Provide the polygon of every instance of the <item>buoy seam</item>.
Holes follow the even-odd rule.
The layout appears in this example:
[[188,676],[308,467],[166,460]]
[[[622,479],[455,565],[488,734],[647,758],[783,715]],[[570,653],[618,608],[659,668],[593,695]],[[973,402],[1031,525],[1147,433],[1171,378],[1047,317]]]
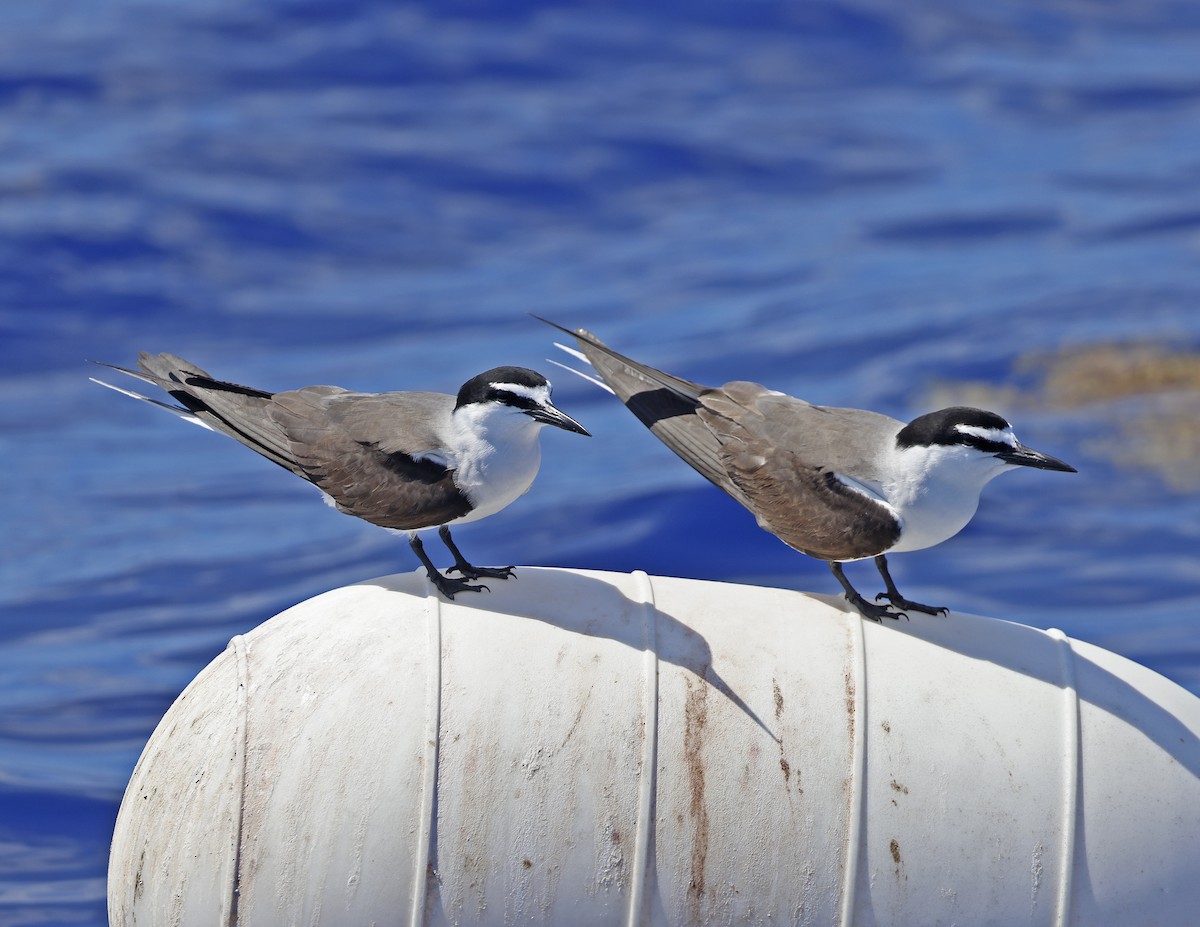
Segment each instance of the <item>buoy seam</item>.
[[1072,882],[1079,799],[1079,776],[1081,756],[1081,731],[1080,706],[1076,679],[1075,654],[1069,638],[1060,629],[1048,629],[1047,634],[1057,642],[1062,682],[1067,702],[1064,718],[1063,772],[1061,870],[1058,891],[1055,925],[1065,927],[1069,923]]
[[236,819],[232,852],[232,872],[229,884],[229,894],[223,907],[226,927],[236,927],[239,919],[240,891],[247,769],[249,711],[248,704],[249,670],[248,646],[243,635],[237,635],[231,639],[229,647],[233,650],[237,680],[237,702],[239,730],[236,739],[237,748],[240,754],[235,792],[237,802]]
[[426,699],[427,720],[422,789],[422,813],[416,848],[412,904],[410,914],[410,927],[422,927],[426,919],[429,868],[432,846],[436,832],[436,803],[440,725],[442,658],[441,635],[441,601],[437,592],[426,577],[426,597],[429,607],[427,632],[430,652],[426,661],[429,671]]
[[852,615],[851,650],[847,670],[847,684],[854,689],[847,692],[847,706],[851,730],[850,744],[851,754],[849,766],[849,811],[847,825],[841,906],[839,924],[843,927],[850,927],[853,923],[857,877],[861,850],[865,794],[866,662],[864,629],[862,616]]
[[656,806],[659,679],[657,645],[657,610],[652,580],[644,571],[635,571],[632,575],[637,584],[639,597],[642,602],[645,646],[643,651],[644,687],[644,717],[641,773],[639,782],[637,830],[632,871],[627,922],[628,927],[637,927],[641,919],[650,862],[651,839],[655,825],[655,810]]

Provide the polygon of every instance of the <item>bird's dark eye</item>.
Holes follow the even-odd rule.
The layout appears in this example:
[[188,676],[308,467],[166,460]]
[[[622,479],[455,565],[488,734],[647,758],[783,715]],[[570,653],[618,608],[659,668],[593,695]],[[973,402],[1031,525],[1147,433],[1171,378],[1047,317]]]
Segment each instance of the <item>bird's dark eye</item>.
[[953,443],[973,448],[988,454],[997,454],[1012,450],[1014,445],[1009,433],[1000,428],[959,424],[953,430]]
[[1012,450],[1012,446],[1007,443],[982,437],[982,436],[963,433],[959,433],[955,443],[974,448],[986,453],[994,454]]
[[490,399],[515,408],[525,410],[533,409],[538,407],[538,403],[533,399],[527,396],[517,394],[507,390],[493,390],[489,395]]

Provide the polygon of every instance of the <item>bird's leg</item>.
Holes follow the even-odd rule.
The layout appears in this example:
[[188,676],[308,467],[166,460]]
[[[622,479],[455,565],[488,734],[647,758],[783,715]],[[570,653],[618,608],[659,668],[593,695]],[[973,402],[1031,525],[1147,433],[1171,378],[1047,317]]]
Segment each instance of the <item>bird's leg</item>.
[[915,602],[904,597],[899,591],[889,572],[885,556],[881,554],[875,557],[875,563],[887,587],[887,591],[876,596],[876,601],[882,598],[887,599],[890,605],[899,609],[915,610],[933,615],[949,613],[946,607],[934,607]]
[[844,589],[848,602],[865,618],[881,623],[883,618],[897,619],[902,616],[908,618],[903,612],[893,612],[886,606],[879,605],[865,600],[850,583],[844,574],[841,564],[835,561],[829,561],[829,565],[832,572]]
[[478,592],[489,588],[485,585],[472,585],[465,579],[450,578],[440,573],[434,566],[426,554],[422,543],[417,534],[413,533],[409,537],[410,546],[425,568],[429,579],[443,596],[452,601],[456,593],[465,591]]
[[467,561],[452,539],[448,526],[442,525],[439,529],[439,535],[444,543],[455,558],[455,564],[447,569],[447,573],[455,571],[459,572],[465,579],[472,580],[480,578],[489,578],[506,579],[514,576],[514,567],[510,566],[499,568],[475,567]]

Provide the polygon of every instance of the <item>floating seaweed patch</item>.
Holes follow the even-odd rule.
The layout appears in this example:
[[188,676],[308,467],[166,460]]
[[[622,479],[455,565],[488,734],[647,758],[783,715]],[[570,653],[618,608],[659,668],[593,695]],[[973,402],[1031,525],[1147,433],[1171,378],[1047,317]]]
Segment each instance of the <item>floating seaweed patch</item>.
[[1123,467],[1154,473],[1173,491],[1184,492],[1200,489],[1200,351],[1157,343],[1137,342],[1068,346],[1056,352],[1031,354],[1018,358],[1013,367],[1013,378],[1018,385],[995,385],[978,381],[940,382],[930,387],[930,405],[969,404],[987,408],[1059,411],[1086,408],[1110,426],[1101,437],[1089,442],[1088,450]]

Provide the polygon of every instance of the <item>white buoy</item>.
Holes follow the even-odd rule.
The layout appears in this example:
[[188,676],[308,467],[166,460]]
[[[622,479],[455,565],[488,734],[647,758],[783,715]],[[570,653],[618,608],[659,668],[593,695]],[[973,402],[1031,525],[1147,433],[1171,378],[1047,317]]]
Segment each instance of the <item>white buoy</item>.
[[591,925],[1172,925],[1195,923],[1200,899],[1200,700],[1153,672],[1099,648],[1021,625],[962,614],[872,625],[834,599],[766,588],[612,573],[521,568],[517,578],[447,603],[433,594],[420,573],[386,577],[317,596],[236,639],[180,696],[152,735],[126,791],[113,837],[108,908],[112,925]]

